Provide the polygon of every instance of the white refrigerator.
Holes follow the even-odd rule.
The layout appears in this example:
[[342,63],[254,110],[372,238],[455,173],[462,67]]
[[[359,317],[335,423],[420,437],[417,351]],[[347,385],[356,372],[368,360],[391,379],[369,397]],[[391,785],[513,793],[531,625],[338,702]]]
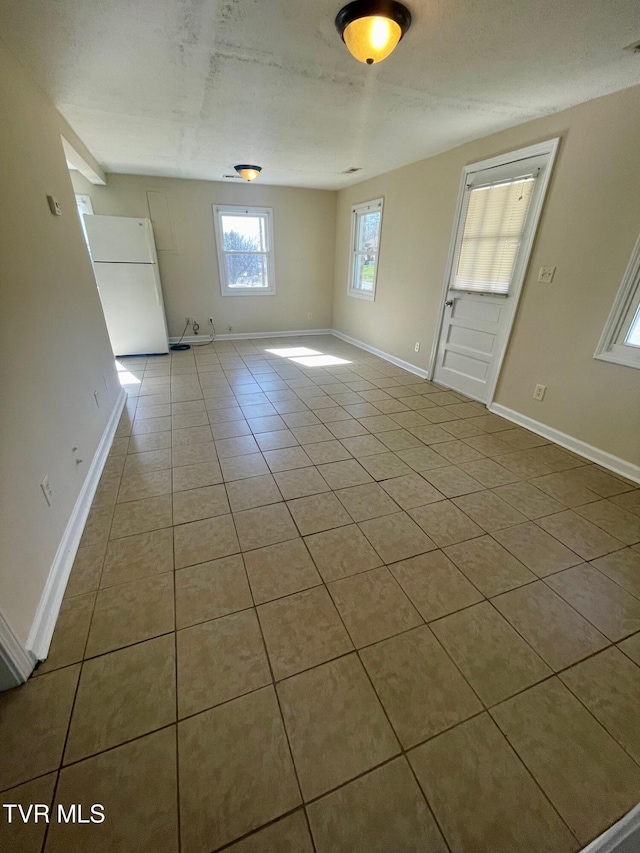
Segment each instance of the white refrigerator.
[[113,351],[116,356],[151,354],[165,354],[169,352],[168,336],[161,285],[151,221],[147,219],[98,215],[84,216],[84,222],[98,289]]

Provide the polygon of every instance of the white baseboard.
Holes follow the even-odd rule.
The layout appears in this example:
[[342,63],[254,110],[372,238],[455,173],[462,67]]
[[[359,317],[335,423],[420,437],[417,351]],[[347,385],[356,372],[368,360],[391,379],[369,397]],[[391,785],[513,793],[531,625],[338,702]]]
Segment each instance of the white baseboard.
[[[295,330],[285,331],[263,332],[232,333],[220,334],[215,335],[215,341],[231,340],[262,339],[319,335],[329,335],[333,334],[333,329],[312,329],[308,330]],[[214,339],[212,336],[185,336],[181,342],[187,344],[210,342]],[[171,345],[178,343],[179,337],[173,338],[172,336],[169,340]]]
[[0,611],[0,692],[19,685],[27,680],[36,663],[36,656],[26,651],[3,614]]
[[329,331],[334,336],[357,347],[373,354],[423,379],[429,379],[428,371],[427,371],[401,359],[347,335],[334,329]]
[[625,460],[562,432],[556,429],[497,403],[493,403],[488,407],[491,412],[533,432],[615,473],[632,481],[640,483],[640,466]]
[[27,652],[33,655],[35,660],[42,660],[46,658],[68,580],[85,524],[118,424],[127,397],[123,389],[117,399],[90,466],[53,561],[39,605],[26,645]]
[[638,805],[609,829],[583,849],[582,853],[636,853],[640,848],[640,805]]

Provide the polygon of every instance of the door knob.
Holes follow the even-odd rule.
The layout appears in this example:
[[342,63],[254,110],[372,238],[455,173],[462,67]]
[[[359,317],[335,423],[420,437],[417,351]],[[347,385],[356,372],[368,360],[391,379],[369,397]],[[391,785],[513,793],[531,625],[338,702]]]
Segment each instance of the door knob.
[[446,307],[451,307],[453,304],[453,300],[446,300],[444,304],[445,304]]

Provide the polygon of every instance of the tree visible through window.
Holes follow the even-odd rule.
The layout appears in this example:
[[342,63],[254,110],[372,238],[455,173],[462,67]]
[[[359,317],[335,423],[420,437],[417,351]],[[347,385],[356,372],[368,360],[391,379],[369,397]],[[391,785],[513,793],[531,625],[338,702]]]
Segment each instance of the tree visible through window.
[[271,208],[251,208],[227,207],[225,208],[214,208],[222,294],[227,295],[254,295],[275,292],[271,239]]

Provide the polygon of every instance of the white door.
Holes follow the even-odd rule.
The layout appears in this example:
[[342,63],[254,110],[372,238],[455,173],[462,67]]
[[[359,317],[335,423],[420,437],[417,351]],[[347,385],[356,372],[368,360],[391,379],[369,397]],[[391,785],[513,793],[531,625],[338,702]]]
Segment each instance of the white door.
[[482,402],[491,403],[514,317],[558,141],[553,140],[547,143],[467,167],[463,172],[463,183],[451,248],[441,325],[432,376],[435,381]]
[[150,220],[125,217],[96,215],[85,218],[85,226],[93,262],[144,263],[153,263],[157,261]]
[[168,353],[168,343],[165,316],[157,269],[154,264],[98,263],[94,264],[97,284],[112,348],[115,356]]

